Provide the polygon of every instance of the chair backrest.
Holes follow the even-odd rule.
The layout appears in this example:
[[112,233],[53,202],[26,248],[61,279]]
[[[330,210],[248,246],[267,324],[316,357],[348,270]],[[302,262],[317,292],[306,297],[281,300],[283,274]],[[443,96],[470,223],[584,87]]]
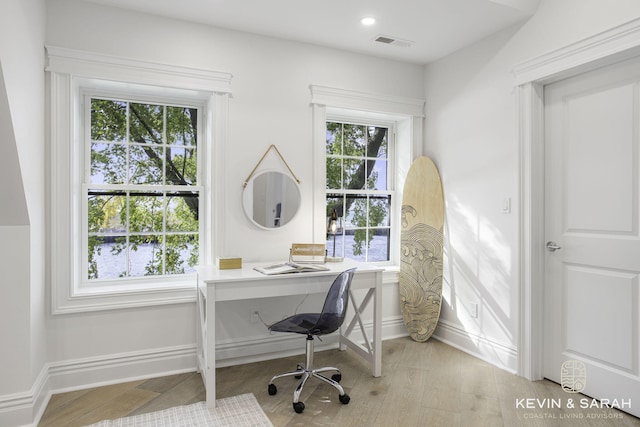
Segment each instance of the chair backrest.
[[314,335],[322,335],[331,333],[337,330],[343,324],[347,309],[349,295],[349,291],[356,268],[351,268],[339,274],[334,281],[327,294],[321,314],[319,319],[311,333]]

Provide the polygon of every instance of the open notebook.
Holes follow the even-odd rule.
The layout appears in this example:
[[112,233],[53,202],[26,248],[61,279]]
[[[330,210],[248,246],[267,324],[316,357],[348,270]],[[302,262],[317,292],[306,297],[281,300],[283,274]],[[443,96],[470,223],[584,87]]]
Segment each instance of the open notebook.
[[286,274],[293,273],[311,272],[318,271],[327,271],[330,269],[327,267],[322,265],[312,264],[300,264],[292,262],[283,262],[285,263],[272,264],[270,265],[254,267],[254,270],[266,275]]

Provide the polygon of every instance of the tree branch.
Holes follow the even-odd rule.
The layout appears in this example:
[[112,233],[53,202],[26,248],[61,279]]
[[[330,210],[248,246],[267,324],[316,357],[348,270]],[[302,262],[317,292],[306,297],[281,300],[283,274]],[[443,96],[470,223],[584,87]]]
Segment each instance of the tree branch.
[[[181,173],[171,159],[169,150],[168,149],[165,158],[167,166],[165,170],[166,174],[166,180],[175,185],[184,185],[188,187],[189,183],[184,177],[183,173]],[[148,123],[140,112],[130,103],[130,109],[156,144],[162,144],[162,141],[157,139],[153,132],[153,128]],[[149,158],[158,168],[162,169],[164,165],[160,156],[159,157],[153,148],[147,145],[143,145],[142,148]],[[196,196],[190,197],[184,197],[185,202],[193,214],[196,221],[199,216],[199,201]],[[135,141],[141,143],[147,143],[142,135],[132,135]],[[191,114],[193,123],[195,114]]]

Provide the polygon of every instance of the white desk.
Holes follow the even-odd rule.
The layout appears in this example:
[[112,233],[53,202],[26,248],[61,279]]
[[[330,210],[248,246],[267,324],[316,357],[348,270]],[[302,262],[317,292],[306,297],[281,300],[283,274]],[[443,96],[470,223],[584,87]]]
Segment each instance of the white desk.
[[[352,282],[351,289],[369,289],[363,299],[357,303],[351,291],[350,299],[354,314],[349,322],[347,318],[340,329],[339,348],[344,351],[347,346],[371,363],[373,376],[377,377],[381,376],[382,275],[384,268],[346,260],[340,263],[327,263],[328,271],[266,276],[252,269],[258,265],[266,265],[270,263],[246,264],[242,269],[220,270],[213,266],[203,266],[198,268],[197,308],[197,364],[205,385],[207,406],[214,407],[216,396],[215,371],[216,366],[215,353],[215,302],[315,293],[326,293],[337,274],[353,266],[358,268]],[[360,316],[373,297],[373,340],[369,340]],[[355,342],[349,338],[357,323],[364,338],[364,345]],[[301,343],[301,349],[305,346]]]

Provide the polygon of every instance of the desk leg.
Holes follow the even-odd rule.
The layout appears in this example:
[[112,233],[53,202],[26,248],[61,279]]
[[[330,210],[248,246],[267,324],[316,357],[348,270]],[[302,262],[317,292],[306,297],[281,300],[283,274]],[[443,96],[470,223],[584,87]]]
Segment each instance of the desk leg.
[[206,301],[206,351],[205,364],[206,380],[205,384],[206,392],[206,406],[210,408],[215,407],[216,395],[216,353],[215,349],[216,337],[216,332],[215,321],[216,315],[215,304],[215,286],[209,285],[208,294]]
[[382,278],[383,274],[380,271],[376,276],[375,292],[374,299],[374,311],[373,315],[374,319],[373,326],[373,348],[374,350],[373,377],[381,377],[382,359]]
[[[352,292],[350,290],[350,301],[354,310],[354,314],[348,326],[341,325],[339,347],[342,351],[348,346],[371,364],[373,377],[381,377],[382,359],[382,272],[375,274],[373,286],[369,289],[359,305],[356,302]],[[370,341],[364,326],[361,315],[369,304],[373,297],[373,341]],[[364,345],[357,343],[350,338],[356,324],[360,326],[360,330],[364,341]]]

